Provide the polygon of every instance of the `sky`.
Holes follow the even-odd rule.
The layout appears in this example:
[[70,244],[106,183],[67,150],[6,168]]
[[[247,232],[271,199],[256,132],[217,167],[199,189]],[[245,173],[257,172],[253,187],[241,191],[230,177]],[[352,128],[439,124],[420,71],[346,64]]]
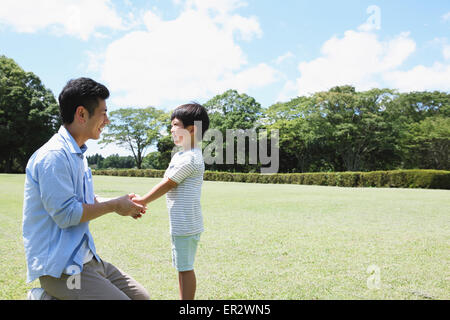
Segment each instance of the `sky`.
[[[234,89],[252,96],[264,107],[339,85],[350,84],[360,91],[376,88],[391,88],[403,92],[422,90],[437,90],[450,92],[450,1],[446,0],[368,0],[146,0],[0,0],[0,54],[14,59],[24,70],[34,72],[57,97],[68,80],[82,76],[89,77],[106,85],[112,94],[107,101],[109,112],[124,107],[142,108],[152,106],[169,111],[179,105],[192,101],[203,103],[229,89]],[[94,141],[89,141],[87,155],[99,153],[105,156],[115,153],[126,156],[132,153],[114,145],[102,146]]]

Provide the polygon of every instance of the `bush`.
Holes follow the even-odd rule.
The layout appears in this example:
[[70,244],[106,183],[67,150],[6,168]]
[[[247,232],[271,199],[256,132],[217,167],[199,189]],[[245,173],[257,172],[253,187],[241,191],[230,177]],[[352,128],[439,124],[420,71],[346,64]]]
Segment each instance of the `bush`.
[[[395,170],[393,171],[355,172],[329,172],[307,173],[275,174],[241,173],[206,171],[204,175],[204,180],[209,181],[241,182],[245,183],[288,184],[320,185],[327,186],[352,187],[383,187],[406,188],[450,189],[450,171],[436,170]],[[93,174],[98,175],[124,176],[139,177],[163,178],[165,170],[141,169],[113,169],[111,170],[93,170]]]

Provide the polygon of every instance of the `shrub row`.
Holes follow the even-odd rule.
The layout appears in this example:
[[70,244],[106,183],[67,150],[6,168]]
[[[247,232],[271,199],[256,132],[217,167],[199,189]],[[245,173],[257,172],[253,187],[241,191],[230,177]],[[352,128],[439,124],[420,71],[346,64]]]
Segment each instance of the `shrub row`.
[[142,169],[102,169],[98,170],[92,170],[92,173],[95,175],[118,176],[139,177],[141,177],[162,178],[164,174],[165,170]]
[[[276,174],[266,175],[255,173],[235,173],[206,171],[204,175],[204,180],[211,181],[222,181],[252,183],[291,184],[316,185],[350,187],[379,187],[412,188],[450,189],[450,171],[432,170],[397,170],[393,171],[355,172],[334,172],[302,173]],[[164,174],[164,170],[139,169],[113,169],[111,170],[96,170],[92,172],[96,175],[124,176],[137,177],[143,177],[162,178]]]

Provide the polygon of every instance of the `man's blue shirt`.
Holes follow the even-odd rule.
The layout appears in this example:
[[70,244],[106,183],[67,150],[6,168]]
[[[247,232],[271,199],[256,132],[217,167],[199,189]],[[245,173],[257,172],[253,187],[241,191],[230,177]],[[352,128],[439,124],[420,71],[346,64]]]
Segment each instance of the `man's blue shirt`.
[[82,244],[86,241],[95,258],[99,261],[92,236],[89,230],[89,222],[80,223],[83,210],[82,203],[91,204],[95,203],[91,171],[83,154],[88,148],[84,145],[80,148],[64,126],[43,146],[33,154],[27,164],[24,191],[23,220],[23,238],[27,263],[27,282],[31,282],[41,276],[46,275],[59,278],[67,266],[77,265],[81,271],[83,267],[83,260],[86,254],[86,249]]

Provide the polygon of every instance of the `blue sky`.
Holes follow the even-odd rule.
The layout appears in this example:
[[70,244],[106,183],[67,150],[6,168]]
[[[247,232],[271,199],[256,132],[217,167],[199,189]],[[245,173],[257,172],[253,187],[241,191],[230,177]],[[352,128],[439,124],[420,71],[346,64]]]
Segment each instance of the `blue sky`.
[[[246,0],[156,0],[150,1],[110,0],[2,0],[0,8],[0,53],[14,59],[24,70],[35,72],[56,97],[69,79],[81,76],[88,76],[107,85],[111,92],[108,108],[155,106],[167,110],[192,100],[204,102],[230,88],[249,94],[266,108],[277,101],[284,101],[341,84],[352,84],[359,90],[367,90],[373,87],[390,87],[400,91],[429,90],[450,91],[450,2],[446,0],[421,1],[417,0],[356,1]],[[105,155],[117,152],[124,155],[128,152],[111,145],[101,150],[95,142],[90,142],[88,153],[100,152]]]

